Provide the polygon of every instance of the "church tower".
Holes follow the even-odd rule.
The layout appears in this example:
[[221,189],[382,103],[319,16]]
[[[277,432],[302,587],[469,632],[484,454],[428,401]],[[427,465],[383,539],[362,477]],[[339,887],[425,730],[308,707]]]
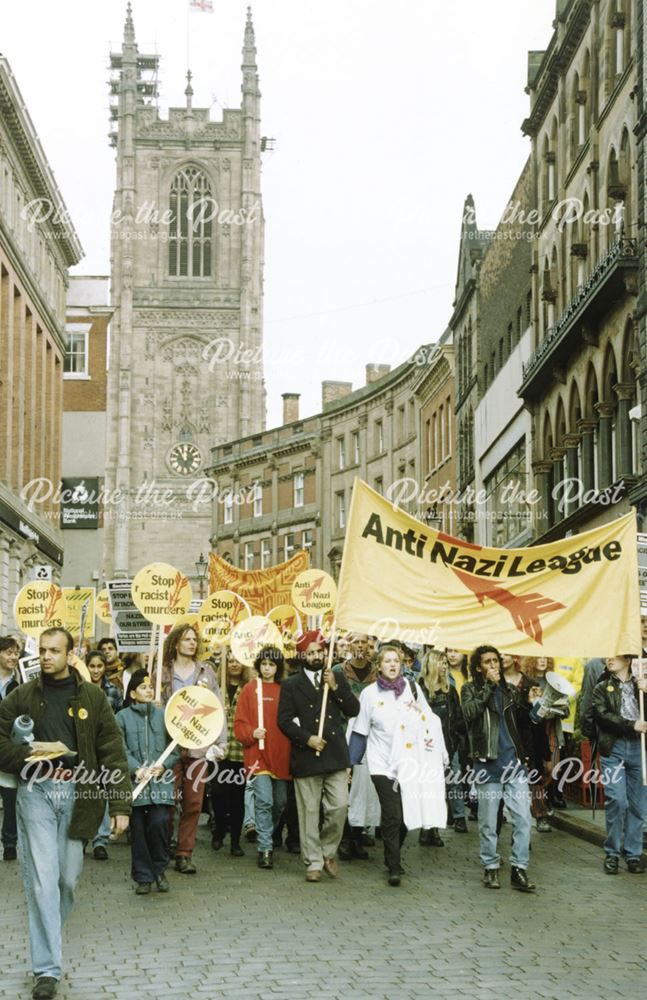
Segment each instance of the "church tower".
[[261,149],[259,92],[254,31],[249,8],[244,34],[241,107],[224,110],[222,121],[212,121],[208,109],[194,108],[190,70],[187,74],[185,107],[169,108],[168,117],[161,117],[157,104],[158,56],[139,54],[129,2],[121,52],[111,54],[112,143],[116,150],[116,186],[111,224],[111,290],[113,311],[109,357],[104,568],[106,578],[130,576],[149,561],[169,561],[191,576],[198,555],[209,548],[211,510],[203,470],[210,462],[211,447],[264,429],[265,407],[262,354],[263,215],[260,188]]

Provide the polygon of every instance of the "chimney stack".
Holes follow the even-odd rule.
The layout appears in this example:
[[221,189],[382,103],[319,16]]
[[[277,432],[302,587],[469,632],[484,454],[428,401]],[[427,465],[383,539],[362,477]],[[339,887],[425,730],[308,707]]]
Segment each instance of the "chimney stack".
[[300,420],[299,419],[299,404],[300,394],[294,393],[282,393],[283,405],[283,425]]
[[328,404],[344,397],[352,393],[352,383],[348,382],[334,381],[322,381],[322,410]]
[[383,364],[366,364],[366,384],[369,385],[375,382],[387,374],[391,371],[391,366]]

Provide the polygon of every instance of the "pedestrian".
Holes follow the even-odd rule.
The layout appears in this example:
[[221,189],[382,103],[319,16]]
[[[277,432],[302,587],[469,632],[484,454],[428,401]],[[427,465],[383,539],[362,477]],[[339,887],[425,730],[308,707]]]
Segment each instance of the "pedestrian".
[[[279,727],[290,740],[292,746],[290,768],[294,782],[299,824],[301,852],[306,869],[306,881],[313,883],[320,882],[322,868],[332,879],[338,876],[337,852],[342,836],[348,808],[348,769],[351,763],[345,735],[346,720],[359,714],[359,703],[340,669],[324,668],[327,642],[320,630],[310,630],[302,635],[296,644],[301,669],[286,679],[281,686],[278,716]],[[322,737],[318,735],[325,684],[329,687]],[[323,806],[323,821],[320,829],[320,813]]]
[[536,704],[530,714],[532,724],[530,732],[532,744],[531,766],[534,773],[531,785],[531,807],[537,831],[541,833],[553,832],[548,820],[551,798],[552,773],[559,760],[559,754],[564,741],[561,719],[568,716],[570,709],[569,705],[553,703],[548,717],[539,715],[537,710],[547,687],[546,674],[554,669],[554,659],[545,657],[525,657],[521,659],[522,680],[518,687],[525,698],[532,687],[538,688]]
[[380,801],[381,811],[381,831],[389,886],[399,886],[404,872],[401,865],[401,848],[408,829],[444,827],[446,822],[444,767],[448,760],[440,719],[432,712],[419,685],[404,676],[404,658],[400,647],[386,644],[379,649],[376,661],[378,676],[376,682],[364,689],[360,696],[360,711],[350,741],[351,762],[355,764],[366,754],[368,768]]
[[453,683],[460,698],[462,687],[465,682],[468,678],[467,659],[466,655],[462,652],[456,649],[450,648],[445,648],[445,654],[449,667],[450,682]]
[[[227,745],[227,719],[217,741],[210,747],[197,750],[182,749],[179,761],[174,766],[176,800],[180,802],[180,817],[177,844],[175,852],[175,869],[182,874],[195,874],[197,870],[192,860],[209,768],[213,761],[224,758]],[[161,699],[164,706],[171,696],[185,686],[205,686],[217,696],[224,708],[223,698],[212,667],[207,663],[197,659],[199,640],[197,627],[185,622],[171,630],[164,643],[161,683]],[[169,819],[171,837],[175,810],[171,809]]]
[[[90,677],[91,682],[103,690],[114,714],[120,711],[123,705],[123,698],[119,688],[107,680],[105,676],[106,666],[106,656],[99,650],[93,650],[88,655],[86,664]],[[106,804],[106,808],[102,822],[92,842],[94,860],[107,861],[109,857],[107,848],[111,832],[109,811]]]
[[168,892],[170,887],[165,873],[169,863],[169,813],[174,801],[174,779],[173,768],[180,758],[180,750],[176,747],[160,766],[155,763],[166,749],[170,741],[165,725],[164,712],[153,704],[155,694],[150,677],[145,669],[137,669],[131,675],[123,707],[117,717],[117,723],[122,733],[126,750],[129,769],[133,783],[138,783],[150,775],[150,780],[135,800],[131,820],[131,871],[138,895],[148,894],[154,882],[161,893]]
[[[244,763],[248,782],[253,788],[258,857],[257,862],[259,869],[273,869],[273,833],[286,804],[288,783],[290,779],[290,741],[278,727],[278,708],[281,684],[285,667],[283,655],[275,647],[266,647],[257,654],[254,666],[259,675],[244,686],[238,699],[234,721],[234,734],[244,748]],[[262,726],[259,720],[259,696],[262,700]]]
[[642,783],[640,733],[647,733],[647,722],[640,720],[638,691],[647,692],[647,678],[635,679],[631,673],[632,655],[621,655],[607,659],[606,671],[593,689],[592,710],[594,723],[598,730],[597,741],[605,793],[605,813],[606,833],[603,869],[606,874],[618,874],[620,855],[624,856],[629,874],[642,874],[646,869],[641,859],[643,824],[647,814],[647,790]]
[[[369,855],[364,844],[365,839],[374,840],[367,831],[380,825],[380,803],[369,773],[367,764],[365,759],[353,767],[350,787],[348,816],[338,851],[338,857],[342,860],[360,859],[367,860]],[[369,654],[371,646],[369,637],[356,632],[351,638],[349,658],[339,665],[349,683],[352,692],[358,699],[363,689],[377,680],[377,666]],[[346,736],[349,741],[355,719],[349,719]]]
[[[464,789],[459,749],[464,749],[466,730],[456,687],[449,682],[449,665],[445,652],[432,649],[427,652],[423,658],[419,682],[426,699],[435,715],[440,719],[445,743],[450,762],[449,775],[447,782],[447,798],[455,831],[462,833],[467,833],[465,814]],[[421,830],[419,842],[424,845],[441,847],[445,845],[437,828]]]
[[[3,849],[3,860],[9,862],[17,859],[17,844],[16,805],[17,787],[11,787],[0,784],[0,792],[3,814],[1,834]],[[0,703],[18,686],[17,669],[20,652],[20,647],[13,636],[2,636],[0,640]]]
[[234,720],[240,695],[249,678],[250,670],[236,658],[228,645],[222,652],[226,657],[225,688],[223,692],[228,729],[226,736],[226,753],[209,785],[213,814],[212,849],[221,850],[228,830],[230,837],[230,854],[234,857],[241,857],[245,855],[240,843],[244,817],[246,783],[243,746],[234,734]]
[[[131,787],[123,741],[107,699],[95,685],[83,681],[70,666],[74,643],[72,635],[64,629],[54,628],[43,630],[39,639],[40,675],[11,692],[0,704],[0,769],[19,775],[17,799],[18,842],[26,896],[32,963],[35,980],[32,997],[37,1000],[55,997],[62,972],[61,932],[70,913],[83,862],[83,840],[93,838],[101,821],[107,796],[113,830],[117,835],[126,831],[131,811]],[[30,745],[17,745],[10,740],[14,721],[23,714],[33,720],[35,741]],[[26,767],[26,759],[34,753],[48,754],[48,759]],[[105,782],[96,782],[96,773],[104,773]]]
[[97,645],[98,650],[104,654],[106,661],[106,671],[105,675],[107,680],[119,689],[123,697],[124,692],[123,673],[123,664],[120,658],[117,645],[115,639],[108,637],[101,638]]
[[535,892],[536,885],[527,876],[530,844],[531,816],[527,765],[531,757],[529,703],[537,694],[537,688],[531,689],[525,702],[520,691],[507,685],[503,677],[501,655],[494,646],[483,645],[476,648],[470,658],[471,680],[465,683],[462,692],[462,708],[467,728],[477,787],[480,859],[484,869],[483,884],[490,889],[500,889],[499,874],[501,859],[498,849],[497,816],[501,799],[512,817],[511,887],[523,892]]

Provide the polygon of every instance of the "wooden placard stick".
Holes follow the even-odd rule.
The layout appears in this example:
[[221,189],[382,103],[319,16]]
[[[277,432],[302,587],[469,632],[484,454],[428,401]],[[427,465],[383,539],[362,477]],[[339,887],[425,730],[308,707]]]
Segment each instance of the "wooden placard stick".
[[147,664],[146,668],[150,676],[153,672],[156,643],[156,626],[153,622],[151,625],[151,631],[148,654]]
[[157,656],[156,673],[155,696],[155,703],[158,707],[161,706],[161,691],[162,679],[163,657],[164,635],[163,625],[158,626]]
[[[643,786],[647,786],[647,746],[646,735],[643,731],[640,735],[641,749],[642,779]],[[639,689],[639,699],[640,719],[641,723],[645,721],[645,715],[644,692]],[[647,674],[647,661],[640,657],[639,662],[639,677],[644,678]]]
[[176,740],[172,740],[155,763],[149,766],[149,775],[141,780],[134,789],[132,797],[134,801],[141,793],[152,778],[152,774],[150,772],[155,768],[162,765],[171,753],[174,751],[178,744]]
[[[264,726],[263,695],[263,683],[262,678],[258,677],[256,681],[257,704],[258,712],[258,728],[263,730]],[[259,749],[264,750],[265,746],[265,742],[263,738],[259,738]]]
[[[318,738],[322,740],[325,721],[325,716],[327,704],[329,687],[326,682],[323,688],[318,734]],[[334,646],[336,635],[336,623],[333,621],[329,643],[328,655],[326,669],[331,669],[332,662],[334,651]],[[320,756],[320,751],[316,750],[316,756]]]

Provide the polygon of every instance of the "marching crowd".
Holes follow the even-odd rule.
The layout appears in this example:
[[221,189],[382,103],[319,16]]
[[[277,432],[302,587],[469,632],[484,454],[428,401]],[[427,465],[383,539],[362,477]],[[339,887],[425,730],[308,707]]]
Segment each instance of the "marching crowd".
[[[564,805],[562,784],[552,779],[564,740],[561,722],[570,712],[569,698],[556,696],[546,675],[555,667],[550,659],[507,656],[486,643],[472,651],[420,649],[359,635],[339,638],[332,650],[318,629],[301,635],[289,660],[276,647],[263,647],[250,668],[238,661],[228,646],[201,659],[198,627],[186,624],[175,627],[165,640],[161,677],[161,706],[155,703],[155,676],[138,653],[121,655],[113,639],[103,639],[84,656],[89,682],[74,668],[73,637],[63,629],[45,629],[39,640],[41,675],[21,685],[16,673],[20,644],[14,637],[0,637],[0,771],[4,861],[21,860],[27,903],[35,998],[54,997],[61,974],[61,931],[70,912],[86,849],[99,861],[107,859],[110,839],[129,832],[132,876],[138,895],[170,891],[166,871],[173,858],[178,874],[196,875],[193,853],[201,813],[208,813],[212,848],[241,858],[244,844],[255,844],[258,868],[271,871],[279,845],[302,856],[307,883],[338,877],[338,860],[368,859],[367,848],[381,838],[388,885],[398,887],[404,876],[400,850],[409,830],[418,830],[421,845],[443,847],[441,831],[450,824],[458,834],[468,833],[467,815],[477,821],[483,886],[499,890],[502,861],[498,840],[505,812],[511,825],[510,885],[528,894],[537,888],[528,873],[531,827],[548,834],[550,809]],[[594,742],[605,790],[604,873],[617,874],[622,858],[630,874],[645,872],[641,858],[647,799],[642,780],[640,734],[647,732],[639,706],[647,681],[631,673],[631,655],[587,662],[578,705],[580,730]],[[170,745],[162,706],[187,684],[209,688],[222,703],[226,722],[215,744],[201,750],[174,749],[158,764]],[[25,719],[34,723],[31,743],[15,734]],[[144,790],[132,801],[132,786],[145,780]],[[647,644],[647,620],[643,620],[643,644]]]

